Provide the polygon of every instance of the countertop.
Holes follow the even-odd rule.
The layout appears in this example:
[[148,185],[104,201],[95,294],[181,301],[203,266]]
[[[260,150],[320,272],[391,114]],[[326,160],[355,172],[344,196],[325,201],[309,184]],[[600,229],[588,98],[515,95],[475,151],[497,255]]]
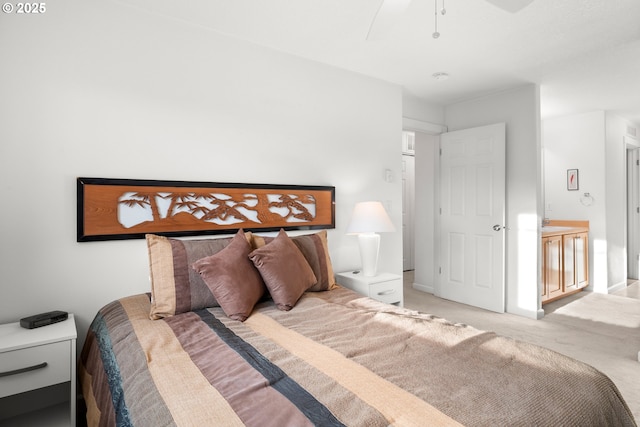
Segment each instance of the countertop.
[[589,221],[571,220],[546,220],[544,225],[541,228],[542,237],[545,237],[559,235],[570,234],[589,231]]

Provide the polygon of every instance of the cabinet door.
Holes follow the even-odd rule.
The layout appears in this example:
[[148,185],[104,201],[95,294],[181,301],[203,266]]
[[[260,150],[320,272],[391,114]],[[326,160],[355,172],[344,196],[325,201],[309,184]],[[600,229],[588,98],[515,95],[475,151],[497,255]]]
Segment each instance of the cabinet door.
[[588,233],[586,232],[575,234],[575,276],[576,288],[582,288],[588,286],[589,282],[588,244]]
[[543,247],[543,289],[542,302],[562,294],[563,289],[562,286],[562,236],[550,236],[542,239]]
[[584,232],[582,233],[570,234],[563,236],[564,264],[564,291],[568,292],[588,286],[588,233]]
[[576,262],[575,258],[576,254],[576,234],[567,234],[563,236],[564,280],[564,291],[567,292],[577,289],[576,272]]

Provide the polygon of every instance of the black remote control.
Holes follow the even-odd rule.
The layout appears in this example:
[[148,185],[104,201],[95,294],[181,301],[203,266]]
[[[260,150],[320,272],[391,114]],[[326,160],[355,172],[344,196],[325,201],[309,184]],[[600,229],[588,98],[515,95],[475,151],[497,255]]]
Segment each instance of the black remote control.
[[31,329],[63,321],[68,318],[68,313],[63,311],[51,311],[49,312],[43,313],[27,317],[20,319],[20,326],[24,328]]

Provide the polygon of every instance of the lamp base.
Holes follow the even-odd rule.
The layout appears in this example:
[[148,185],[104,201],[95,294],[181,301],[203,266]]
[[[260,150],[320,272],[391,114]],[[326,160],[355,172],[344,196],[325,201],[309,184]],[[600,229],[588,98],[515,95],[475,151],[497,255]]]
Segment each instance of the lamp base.
[[371,277],[376,275],[380,241],[380,235],[373,233],[360,233],[358,237],[362,266],[362,271],[364,276]]

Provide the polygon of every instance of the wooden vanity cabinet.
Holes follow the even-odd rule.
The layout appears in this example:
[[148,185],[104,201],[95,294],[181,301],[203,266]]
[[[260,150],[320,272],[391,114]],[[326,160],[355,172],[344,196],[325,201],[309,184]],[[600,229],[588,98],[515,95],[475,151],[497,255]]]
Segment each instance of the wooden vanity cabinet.
[[588,245],[588,221],[579,221],[575,222],[565,221],[553,221],[548,228],[543,227],[542,240],[542,292],[541,299],[543,304],[580,291],[589,284]]

